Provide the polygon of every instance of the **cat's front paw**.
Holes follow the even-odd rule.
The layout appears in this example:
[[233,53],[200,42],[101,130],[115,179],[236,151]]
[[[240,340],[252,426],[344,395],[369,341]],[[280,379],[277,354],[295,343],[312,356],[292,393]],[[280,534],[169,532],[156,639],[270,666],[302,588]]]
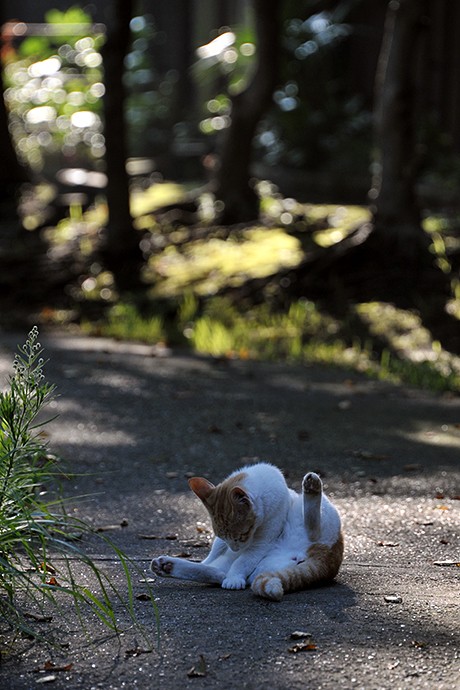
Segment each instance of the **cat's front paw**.
[[234,590],[245,589],[246,585],[246,578],[242,576],[237,575],[235,576],[226,577],[223,581],[221,586],[226,589],[230,589]]
[[302,484],[302,489],[305,494],[320,494],[322,491],[322,482],[320,478],[317,474],[313,472],[309,472],[304,476]]
[[172,559],[166,556],[160,556],[152,560],[150,567],[151,571],[157,575],[168,577],[172,576],[174,567],[174,563]]

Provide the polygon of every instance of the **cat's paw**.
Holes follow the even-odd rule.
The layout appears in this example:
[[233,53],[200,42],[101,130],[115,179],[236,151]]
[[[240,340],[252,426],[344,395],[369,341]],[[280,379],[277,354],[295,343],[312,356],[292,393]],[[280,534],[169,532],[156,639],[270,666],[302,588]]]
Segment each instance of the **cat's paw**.
[[157,575],[168,577],[172,576],[174,567],[174,563],[172,559],[166,556],[161,556],[152,560],[150,566],[151,571]]
[[305,475],[303,479],[302,486],[303,493],[308,494],[320,494],[322,491],[322,482],[320,478],[315,472],[310,472]]
[[242,576],[237,575],[235,576],[226,577],[223,581],[221,586],[225,589],[230,589],[234,590],[245,589],[246,585],[246,578]]

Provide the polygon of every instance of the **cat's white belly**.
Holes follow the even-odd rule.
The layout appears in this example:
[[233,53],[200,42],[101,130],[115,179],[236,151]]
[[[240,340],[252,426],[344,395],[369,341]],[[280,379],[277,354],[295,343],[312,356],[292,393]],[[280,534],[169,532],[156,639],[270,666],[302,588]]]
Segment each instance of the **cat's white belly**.
[[299,564],[307,560],[306,551],[292,551],[290,552],[270,553],[269,555],[262,559],[248,579],[249,585],[260,573],[275,572],[281,571],[291,566]]

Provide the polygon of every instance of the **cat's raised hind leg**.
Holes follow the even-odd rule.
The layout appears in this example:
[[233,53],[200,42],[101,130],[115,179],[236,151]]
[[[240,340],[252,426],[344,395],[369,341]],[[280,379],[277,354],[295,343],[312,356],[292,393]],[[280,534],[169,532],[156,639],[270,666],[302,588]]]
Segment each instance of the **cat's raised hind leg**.
[[168,577],[195,581],[204,583],[221,585],[225,577],[225,573],[217,568],[212,566],[186,560],[181,558],[166,556],[160,556],[152,560],[150,567],[151,571],[157,575]]
[[311,542],[315,542],[319,540],[321,532],[321,503],[323,486],[320,478],[315,472],[309,472],[304,476],[302,484],[303,502],[304,522],[308,537]]

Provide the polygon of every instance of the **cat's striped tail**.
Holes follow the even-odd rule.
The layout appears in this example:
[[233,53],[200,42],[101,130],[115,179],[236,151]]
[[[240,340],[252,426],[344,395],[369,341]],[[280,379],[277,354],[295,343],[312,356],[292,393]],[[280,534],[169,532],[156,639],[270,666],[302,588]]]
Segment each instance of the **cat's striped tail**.
[[284,593],[304,589],[321,582],[332,580],[338,573],[343,557],[343,538],[341,534],[336,543],[331,547],[321,544],[314,544],[307,550],[306,560],[292,565],[279,571],[268,572],[257,575],[252,583],[251,588],[256,595],[276,601],[280,601]]

